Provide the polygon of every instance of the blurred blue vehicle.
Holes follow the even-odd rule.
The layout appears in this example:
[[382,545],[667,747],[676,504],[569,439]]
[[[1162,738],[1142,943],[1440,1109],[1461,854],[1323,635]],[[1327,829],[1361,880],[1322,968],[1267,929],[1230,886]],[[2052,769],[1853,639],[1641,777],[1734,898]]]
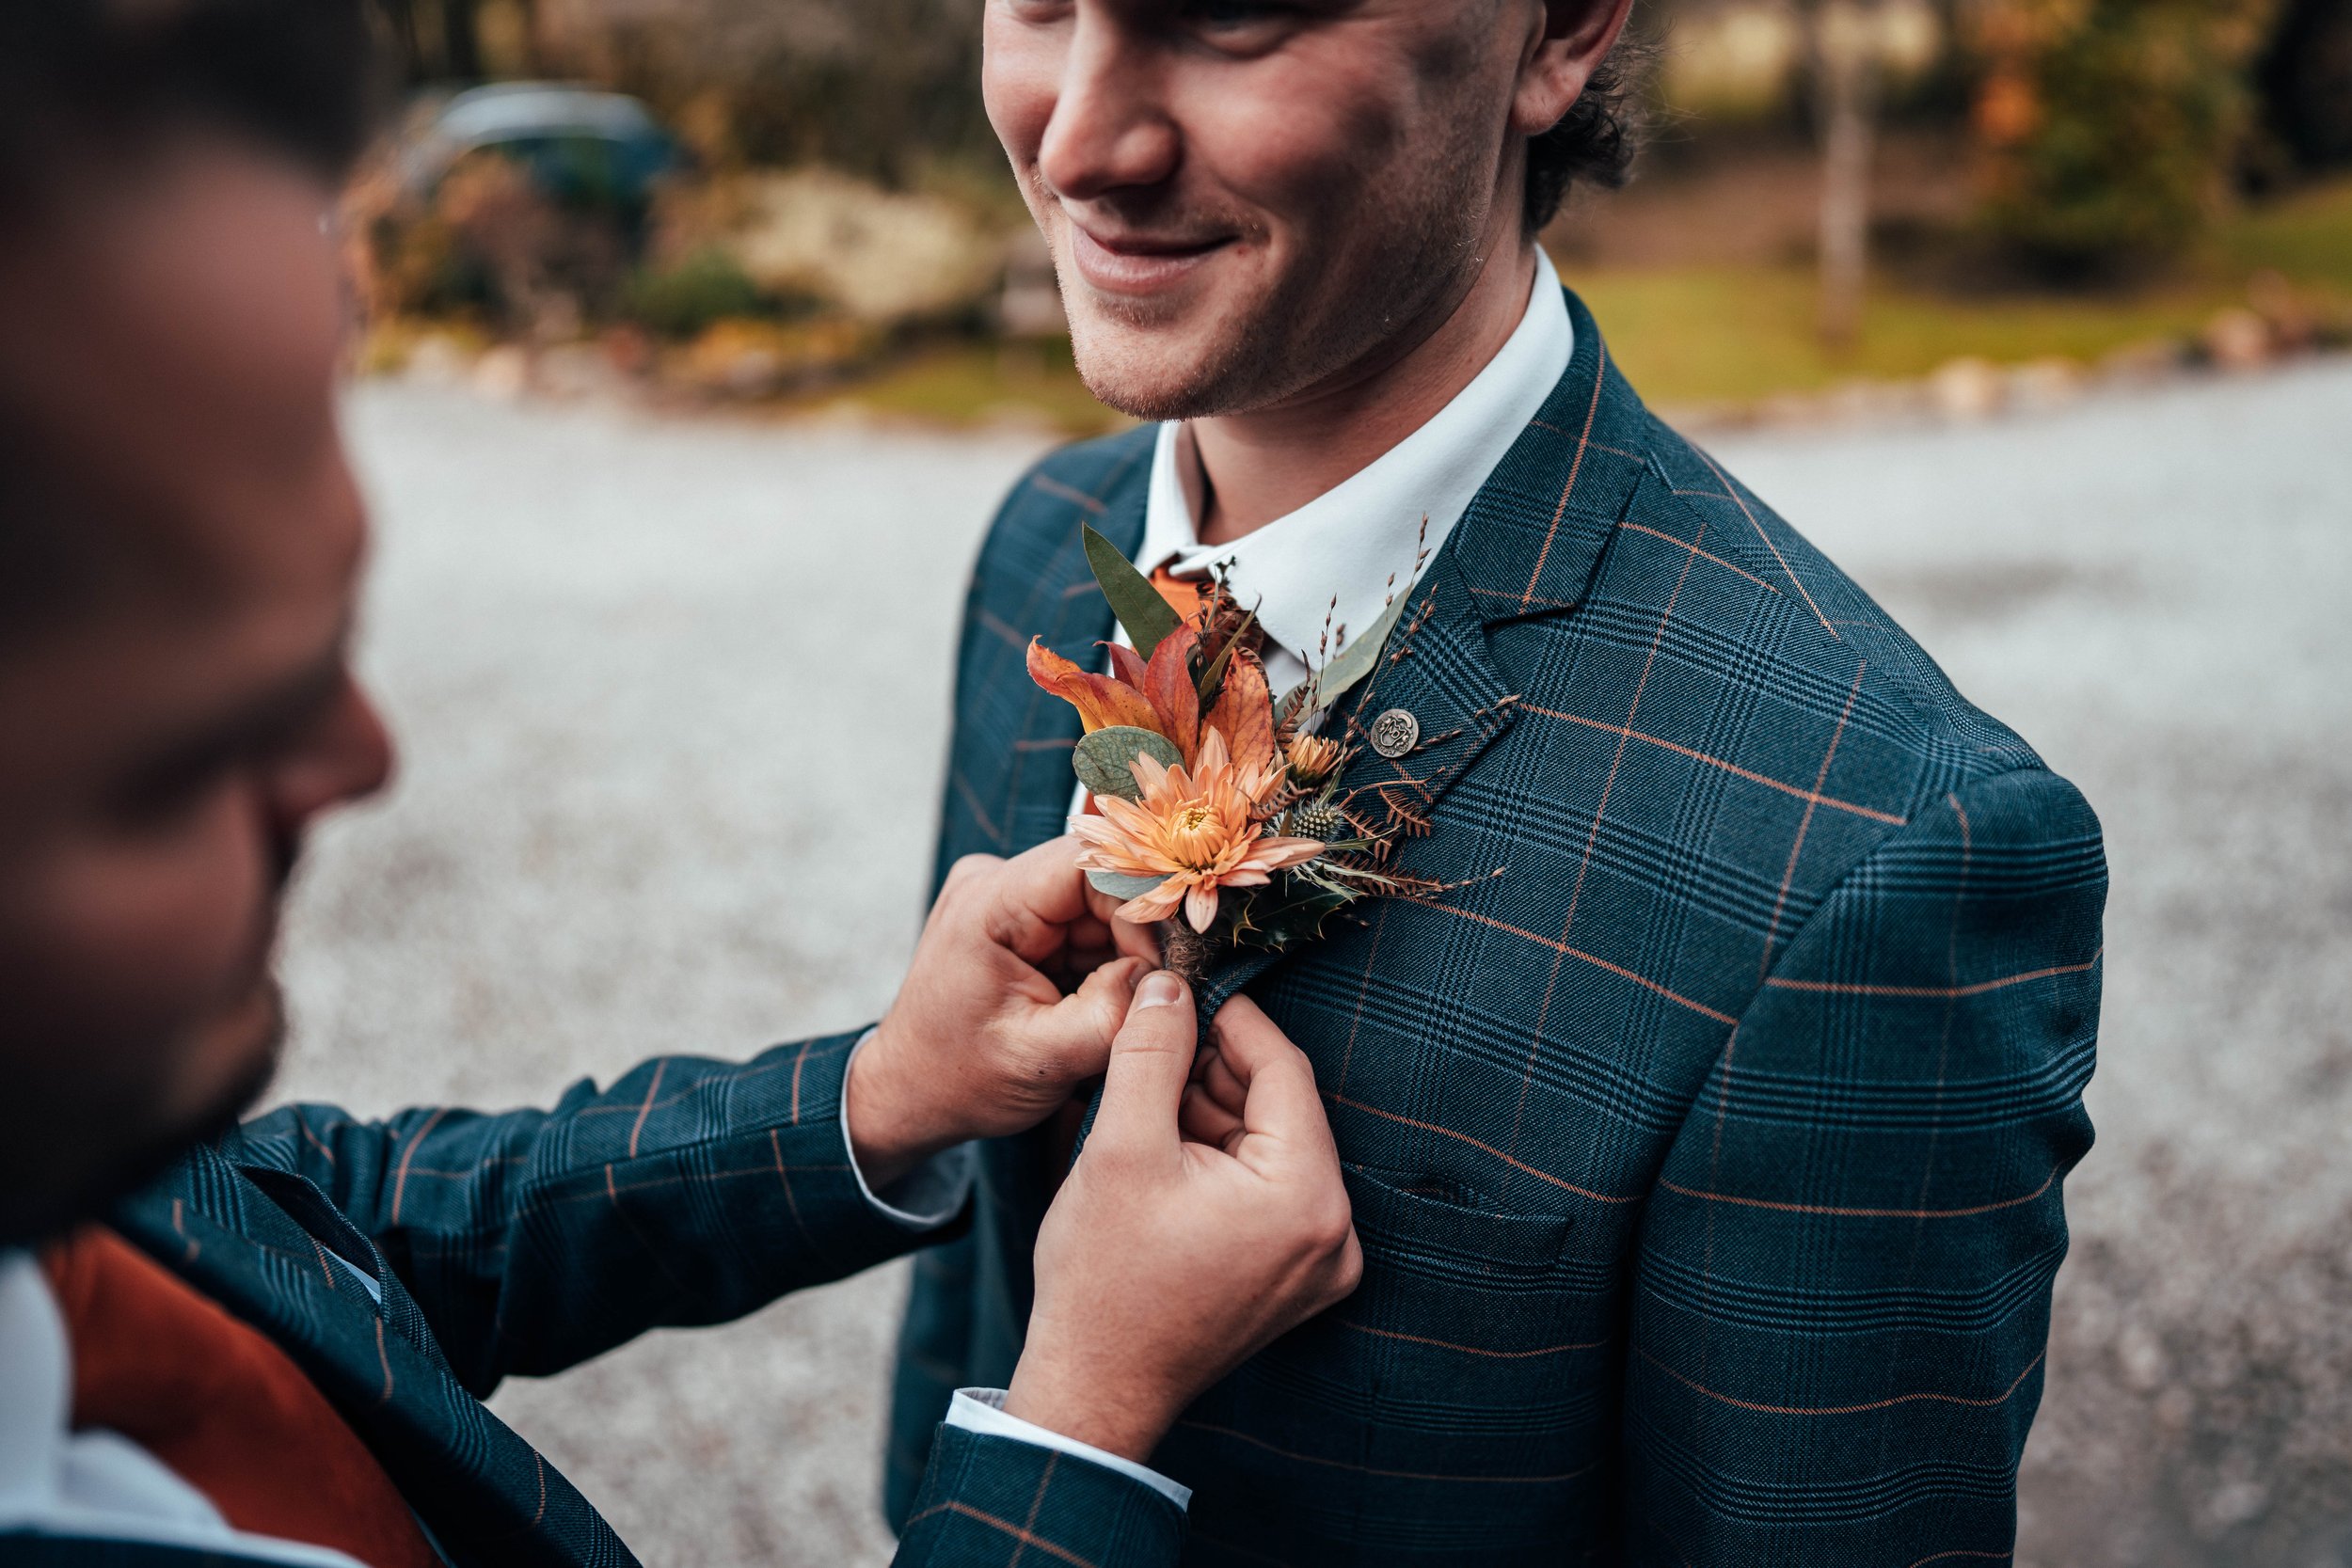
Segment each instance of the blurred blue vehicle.
[[397,164],[401,183],[408,195],[426,198],[459,160],[478,151],[495,151],[524,167],[541,193],[567,210],[610,212],[633,230],[647,210],[657,182],[683,162],[679,147],[637,99],[608,91],[557,83],[521,82],[474,87],[450,98],[402,148]]

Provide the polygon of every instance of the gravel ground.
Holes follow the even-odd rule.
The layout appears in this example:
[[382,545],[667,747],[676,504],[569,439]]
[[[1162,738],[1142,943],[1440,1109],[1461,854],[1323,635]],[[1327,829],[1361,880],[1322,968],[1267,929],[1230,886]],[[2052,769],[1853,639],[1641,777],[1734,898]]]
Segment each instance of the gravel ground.
[[[2061,1278],[2047,1400],[2027,1457],[2021,1562],[2042,1568],[2352,1565],[2352,367],[2338,363],[1979,427],[1724,439],[1718,453],[1883,598],[1982,705],[2017,725],[2102,811],[2113,866],[2104,1061],[2090,1098],[2101,1142],[2068,1191],[2076,1248]],[[356,392],[351,416],[382,528],[364,654],[408,753],[395,790],[325,832],[301,886],[286,959],[297,1026],[285,1092],[378,1112],[421,1099],[496,1106],[543,1101],[579,1074],[608,1078],[653,1051],[744,1053],[771,1039],[863,1022],[885,1002],[917,926],[961,578],[993,498],[1037,449],[1034,441],[651,420],[608,410],[491,405],[454,392],[379,383]],[[659,1566],[880,1563],[888,1554],[874,1511],[882,1378],[905,1275],[897,1268],[796,1298],[727,1329],[657,1335],[557,1380],[512,1383],[494,1399]]]

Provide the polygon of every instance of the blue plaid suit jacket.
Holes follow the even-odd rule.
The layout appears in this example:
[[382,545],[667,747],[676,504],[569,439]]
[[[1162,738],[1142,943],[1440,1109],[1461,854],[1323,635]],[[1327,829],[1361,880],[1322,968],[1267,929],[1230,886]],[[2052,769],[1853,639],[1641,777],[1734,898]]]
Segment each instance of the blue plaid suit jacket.
[[[2093,1067],[2106,874],[2098,824],[2080,796],[2013,734],[1968,704],[1900,628],[1783,520],[1643,407],[1574,296],[1576,359],[1416,587],[1411,633],[1359,710],[1409,709],[1425,739],[1401,763],[1364,753],[1350,777],[1435,817],[1400,863],[1458,889],[1434,903],[1387,903],[1308,952],[1227,964],[1203,1001],[1248,989],[1313,1061],[1343,1160],[1368,1269],[1356,1296],[1251,1361],[1191,1409],[1153,1463],[1195,1490],[1188,1563],[1584,1563],[1891,1568],[2007,1558],[2013,1544],[2015,1472],[2040,1391],[2051,1282],[2066,1247],[2059,1185],[2092,1137],[2079,1097]],[[1076,720],[1023,674],[1029,637],[1085,661],[1112,624],[1080,554],[1081,523],[1136,546],[1152,441],[1147,429],[1057,453],[1016,488],[986,544],[969,596],[941,858],[1017,851],[1061,831]],[[896,1389],[890,1506],[902,1518],[946,1390],[1010,1369],[1031,1298],[1030,1248],[1054,1174],[1034,1139],[990,1147],[973,1231],[920,1261]]]
[[[605,1568],[637,1560],[563,1475],[479,1402],[506,1375],[558,1372],[658,1326],[705,1325],[743,1315],[790,1290],[843,1276],[905,1250],[917,1239],[876,1212],[860,1193],[839,1127],[839,1091],[853,1035],[781,1047],[742,1065],[688,1058],[653,1060],[601,1092],[582,1083],[549,1112],[413,1111],[373,1124],[318,1105],[285,1108],[194,1154],[116,1213],[117,1229],[287,1350],[369,1445],[446,1557],[464,1567]],[[1068,1564],[1155,1568],[1178,1560],[1183,1514],[1157,1492],[1114,1471],[1012,1440],[946,1428],[896,1560],[906,1568],[998,1567],[1016,1551]],[[114,1568],[230,1560],[152,1545],[0,1534],[0,1562]],[[370,1273],[383,1288],[379,1307],[328,1254]]]

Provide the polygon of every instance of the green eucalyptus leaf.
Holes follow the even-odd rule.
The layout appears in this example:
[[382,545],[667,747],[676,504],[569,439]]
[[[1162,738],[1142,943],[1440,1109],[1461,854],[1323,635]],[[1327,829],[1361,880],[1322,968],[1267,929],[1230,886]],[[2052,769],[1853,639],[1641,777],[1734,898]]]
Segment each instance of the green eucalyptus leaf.
[[1168,768],[1182,765],[1182,753],[1174,744],[1156,733],[1133,726],[1108,726],[1087,735],[1076,745],[1073,765],[1079,780],[1091,793],[1131,800],[1138,800],[1141,792],[1134,778],[1131,765],[1137,755],[1149,754]]
[[1088,562],[1117,619],[1139,656],[1148,660],[1163,638],[1176,631],[1182,620],[1147,577],[1138,571],[1109,540],[1090,526],[1084,528],[1083,542]]
[[1108,896],[1128,900],[1142,896],[1159,887],[1167,879],[1163,877],[1152,878],[1129,876],[1104,871],[1088,871],[1087,877],[1090,886]]

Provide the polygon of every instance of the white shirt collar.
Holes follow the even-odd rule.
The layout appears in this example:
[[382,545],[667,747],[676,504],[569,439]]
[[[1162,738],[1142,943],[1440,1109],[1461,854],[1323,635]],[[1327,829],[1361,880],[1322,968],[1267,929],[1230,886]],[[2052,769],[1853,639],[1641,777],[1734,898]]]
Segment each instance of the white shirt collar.
[[148,1543],[293,1568],[361,1568],[346,1555],[316,1546],[246,1534],[230,1528],[209,1499],[143,1449],[109,1431],[71,1432],[71,1351],[59,1308],[36,1260],[22,1251],[0,1251],[0,1530]]
[[1431,420],[1360,471],[1302,507],[1226,546],[1201,546],[1185,479],[1199,472],[1186,426],[1167,422],[1158,431],[1138,567],[1200,574],[1222,562],[1240,603],[1255,606],[1269,639],[1267,671],[1278,692],[1322,661],[1326,622],[1359,632],[1375,624],[1392,594],[1411,586],[1418,546],[1433,558],[1488,477],[1549,397],[1572,359],[1576,338],[1558,275],[1539,246],[1530,301],[1519,325],[1480,373]]

